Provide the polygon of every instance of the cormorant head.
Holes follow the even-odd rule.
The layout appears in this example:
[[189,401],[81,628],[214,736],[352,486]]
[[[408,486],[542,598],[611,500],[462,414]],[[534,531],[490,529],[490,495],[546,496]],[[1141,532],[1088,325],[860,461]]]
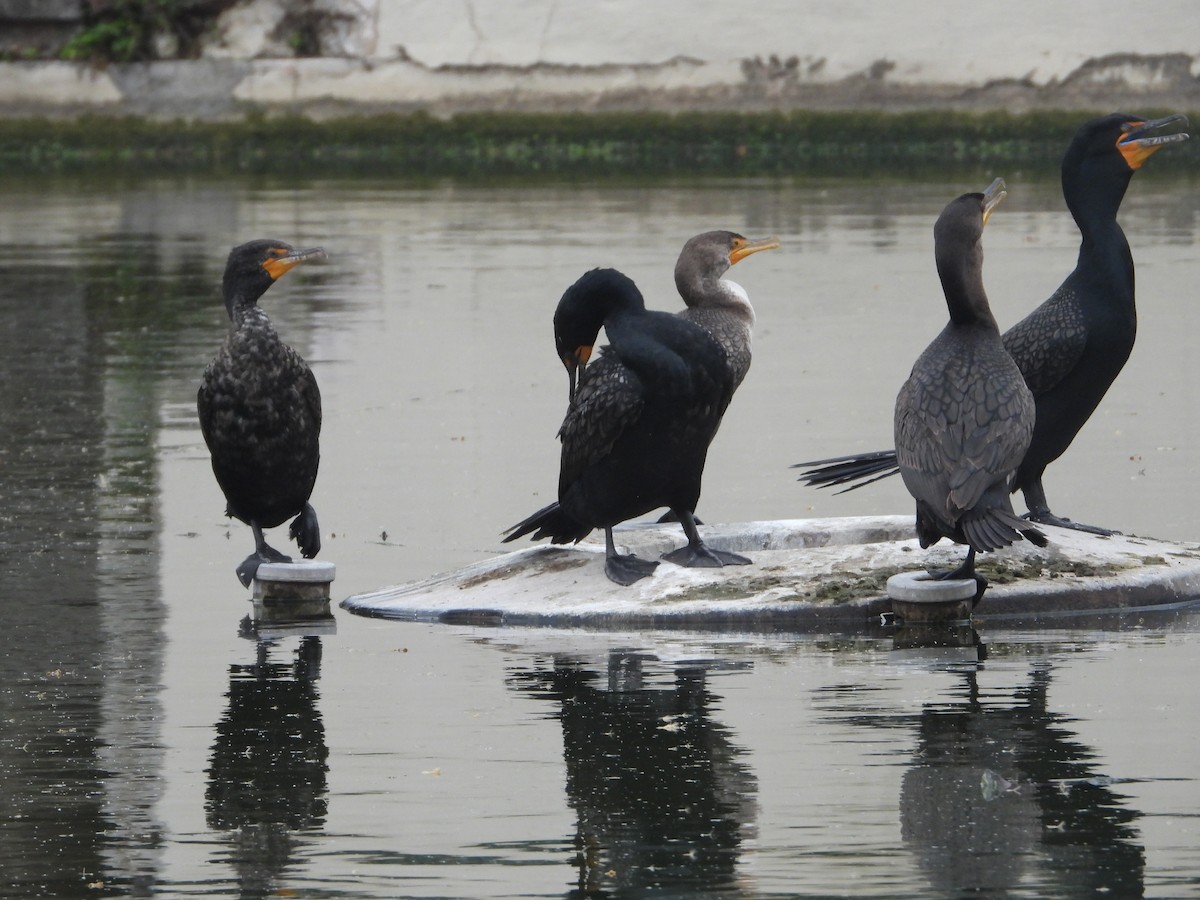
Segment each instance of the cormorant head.
[[734,232],[717,230],[699,234],[689,239],[683,247],[678,258],[675,270],[676,285],[686,302],[699,284],[719,280],[729,268],[748,256],[759,251],[778,248],[780,244],[777,238],[772,237],[759,240],[748,239]]
[[227,307],[232,318],[234,306],[238,304],[253,304],[280,277],[292,268],[307,260],[327,258],[322,248],[297,249],[282,241],[267,239],[258,239],[233,248],[228,258],[223,279],[223,290]]
[[1005,181],[997,177],[983,192],[963,194],[947,205],[937,219],[934,229],[936,267],[946,296],[952,319],[964,322],[974,320],[985,314],[991,316],[982,293],[982,274],[983,254],[981,240],[984,228],[994,210],[1007,195]]
[[632,280],[619,271],[609,268],[597,268],[587,272],[565,291],[556,309],[553,319],[556,350],[569,376],[569,398],[573,399],[579,372],[587,366],[600,330],[607,318],[614,313],[645,310],[644,298]]
[[1181,114],[1151,120],[1123,113],[1115,113],[1087,121],[1077,130],[1063,157],[1061,175],[1064,198],[1075,219],[1085,231],[1095,223],[1115,218],[1134,171],[1151,155],[1163,146],[1188,139],[1187,133],[1152,134],[1162,127],[1186,120]]
[[1164,146],[1189,139],[1188,133],[1153,134],[1159,129],[1178,122],[1188,122],[1184,115],[1170,115],[1156,120],[1123,113],[1115,113],[1087,121],[1077,130],[1064,155],[1062,163],[1062,176],[1064,191],[1069,193],[1074,185],[1081,191],[1090,191],[1105,183],[1119,184],[1122,196],[1130,176],[1154,153]]
[[1007,195],[1005,179],[997,177],[984,191],[963,194],[947,205],[939,216],[934,226],[935,248],[954,248],[954,252],[960,255],[981,240],[983,230],[993,211]]

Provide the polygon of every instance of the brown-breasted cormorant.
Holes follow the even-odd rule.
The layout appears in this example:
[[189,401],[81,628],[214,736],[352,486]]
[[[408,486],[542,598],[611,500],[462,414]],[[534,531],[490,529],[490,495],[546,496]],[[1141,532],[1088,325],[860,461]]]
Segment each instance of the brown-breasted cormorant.
[[[675,271],[690,308],[678,314],[646,310],[641,293],[629,278],[613,269],[590,270],[565,292],[555,313],[556,346],[571,379],[571,402],[559,433],[562,449],[558,500],[508,530],[505,542],[533,533],[533,539],[550,537],[554,543],[578,542],[597,526],[606,529],[606,574],[618,584],[630,584],[651,573],[658,563],[616,553],[611,527],[630,518],[666,505],[683,528],[689,544],[663,557],[686,567],[750,563],[745,557],[708,548],[699,537],[694,518],[708,446],[749,363],[752,311],[743,289],[719,278],[730,266],[751,253],[779,246],[776,240],[751,241],[730,232],[710,232],[688,241]],[[585,368],[601,326],[610,341],[597,360]]]
[[997,178],[985,192],[964,194],[946,206],[934,226],[936,264],[950,316],[948,324],[919,357],[897,397],[894,416],[894,434],[898,469],[906,486],[916,501],[916,531],[922,549],[946,537],[970,547],[963,565],[943,577],[976,579],[978,586],[977,601],[987,583],[974,570],[975,552],[996,550],[1024,537],[1043,547],[1047,541],[1041,532],[1014,514],[1010,496],[1011,483],[1033,435],[1035,410],[1033,397],[1014,361],[1005,349],[982,282],[982,232],[990,214],[1005,195],[1003,181]]
[[196,400],[201,430],[211,454],[213,471],[227,501],[226,514],[252,526],[256,550],[235,570],[243,585],[248,586],[262,562],[290,562],[290,558],[266,544],[262,529],[274,527],[294,516],[289,532],[305,558],[313,558],[321,548],[320,533],[315,511],[308,502],[315,483],[319,460],[319,436],[322,415],[319,389],[312,372],[300,355],[280,339],[266,314],[256,302],[279,277],[301,262],[326,257],[322,248],[298,250],[279,240],[255,240],[234,248],[228,257],[222,288],[231,326],[222,348],[205,370]]
[[[1063,196],[1083,236],[1076,267],[1052,296],[1003,335],[1004,344],[1021,371],[1035,398],[1037,413],[1033,438],[1013,483],[1013,490],[1022,489],[1031,521],[1104,534],[1113,532],[1061,518],[1050,512],[1042,484],[1043,470],[1066,450],[1120,372],[1132,349],[1136,332],[1133,261],[1127,240],[1115,218],[1133,173],[1161,146],[1188,139],[1184,133],[1154,134],[1160,128],[1187,119],[1178,114],[1154,120],[1118,113],[1086,122],[1075,134],[1062,161]],[[814,468],[800,476],[806,483],[820,487],[845,486],[849,491],[896,473],[895,451],[879,451],[798,464]]]

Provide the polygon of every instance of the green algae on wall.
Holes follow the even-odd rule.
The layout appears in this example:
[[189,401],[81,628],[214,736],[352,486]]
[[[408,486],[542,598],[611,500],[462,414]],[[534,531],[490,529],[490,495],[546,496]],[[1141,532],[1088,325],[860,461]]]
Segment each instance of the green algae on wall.
[[[792,112],[788,113],[732,113],[470,114],[442,120],[425,114],[365,116],[319,121],[301,117],[255,118],[223,123],[82,117],[70,120],[0,119],[0,173],[100,168],[168,172],[366,172],[446,176],[535,175],[716,175],[743,176],[796,174],[859,175],[1024,167],[1054,171],[1067,141],[1086,113],[973,114],[949,113]],[[1156,161],[1156,168],[1197,169],[1196,141]]]

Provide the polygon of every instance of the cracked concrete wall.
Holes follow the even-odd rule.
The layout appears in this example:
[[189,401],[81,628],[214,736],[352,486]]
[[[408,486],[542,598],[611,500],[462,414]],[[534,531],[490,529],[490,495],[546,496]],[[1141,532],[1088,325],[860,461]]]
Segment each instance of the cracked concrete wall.
[[798,58],[802,70],[821,80],[835,80],[866,71],[879,59],[895,63],[887,77],[901,81],[980,83],[1000,78],[1030,79],[1040,83],[1063,78],[1090,59],[1120,53],[1200,53],[1200,15],[1193,0],[1160,0],[1149,6],[1121,0],[1087,0],[1083,3],[1037,0],[976,0],[910,0],[889,5],[870,0],[759,0],[755,4],[699,3],[694,0],[595,0],[589,4],[562,0],[523,0],[519,4],[488,0],[394,0],[380,4],[375,58],[393,58],[399,51],[427,66],[464,65],[530,66],[539,63],[586,66],[656,64],[681,55],[715,66],[753,57]]
[[467,111],[870,109],[1148,109],[1200,110],[1200,19],[1193,0],[1159,0],[1151,10],[1120,0],[1073,3],[1038,0],[915,0],[887,6],[868,0],[760,0],[754,6],[698,3],[692,0],[594,0],[586,5],[559,0],[313,0],[336,14],[325,57],[290,57],[286,35],[269,25],[287,4],[279,0],[249,0],[235,8],[203,59],[93,68],[64,63],[0,64],[0,115],[138,114],[166,118],[234,118],[250,112],[298,112],[318,118],[353,113],[424,110],[440,116]]

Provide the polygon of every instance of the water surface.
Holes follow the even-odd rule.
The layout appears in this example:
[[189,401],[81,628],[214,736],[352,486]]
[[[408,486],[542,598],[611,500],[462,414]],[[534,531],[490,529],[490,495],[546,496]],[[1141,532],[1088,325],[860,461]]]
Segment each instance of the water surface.
[[[841,498],[800,488],[787,466],[802,459],[888,446],[894,392],[946,316],[931,259],[932,221],[946,201],[991,179],[974,183],[843,181],[464,185],[384,182],[37,181],[0,184],[0,582],[6,610],[0,688],[0,882],[5,896],[551,897],[699,893],[753,897],[810,894],[958,896],[976,888],[1028,896],[1087,893],[1180,895],[1200,889],[1195,759],[1199,621],[1194,614],[1029,632],[984,628],[985,661],[945,666],[913,661],[886,632],[833,635],[582,634],[391,623],[338,614],[335,633],[258,642],[242,621],[250,609],[232,571],[252,546],[248,528],[226,520],[193,413],[198,376],[226,328],[217,286],[229,246],[260,235],[327,247],[330,262],[292,272],[263,301],[282,333],[314,366],[326,405],[321,478],[314,496],[339,597],[434,574],[499,552],[499,532],[553,497],[566,380],[553,354],[549,317],[562,289],[592,265],[614,265],[635,278],[654,308],[678,308],[670,270],[687,236],[719,226],[784,242],[733,270],[757,306],[756,359],[712,450],[700,512],[707,522],[907,511],[911,503],[897,479]],[[1141,535],[1195,541],[1197,383],[1191,369],[1198,206],[1192,183],[1147,172],[1135,180],[1121,216],[1137,261],[1141,322],[1135,354],[1088,427],[1046,480],[1056,510]],[[1011,195],[987,227],[985,279],[1000,324],[1012,323],[1052,291],[1073,264],[1078,239],[1054,183],[1006,172]]]

